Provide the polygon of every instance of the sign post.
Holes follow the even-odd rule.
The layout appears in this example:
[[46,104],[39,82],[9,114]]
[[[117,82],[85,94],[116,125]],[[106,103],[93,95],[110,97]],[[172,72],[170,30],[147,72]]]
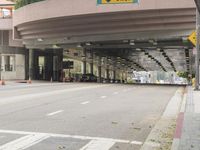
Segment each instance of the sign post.
[[197,32],[196,31],[192,32],[192,33],[188,38],[188,39],[192,44],[196,46],[197,38]]

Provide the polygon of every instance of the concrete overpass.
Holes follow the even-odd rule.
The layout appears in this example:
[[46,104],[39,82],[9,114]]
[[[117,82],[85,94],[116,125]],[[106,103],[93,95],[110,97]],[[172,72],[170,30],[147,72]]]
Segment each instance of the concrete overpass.
[[[14,32],[14,38],[22,40],[24,45],[29,49],[63,49],[66,51],[71,48],[77,49],[95,54],[95,58],[105,58],[111,67],[115,64],[118,68],[124,68],[125,65],[128,69],[142,70],[181,71],[192,71],[192,53],[193,45],[186,40],[188,36],[195,28],[195,22],[196,10],[194,1],[182,0],[167,0],[148,0],[148,2],[141,0],[138,4],[112,5],[97,5],[97,1],[85,0],[68,1],[64,0],[47,0],[35,3],[21,8],[15,11],[13,20]],[[85,61],[86,56],[79,56]],[[81,55],[85,55],[84,51]]]

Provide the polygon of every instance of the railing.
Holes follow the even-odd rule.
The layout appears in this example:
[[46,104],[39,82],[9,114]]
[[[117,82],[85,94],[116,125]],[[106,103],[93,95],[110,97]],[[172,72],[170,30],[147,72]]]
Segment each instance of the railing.
[[11,10],[3,8],[4,9],[0,9],[0,19],[12,18],[13,10]]
[[17,9],[26,5],[30,4],[41,1],[45,1],[43,0],[17,0],[15,5],[15,9]]

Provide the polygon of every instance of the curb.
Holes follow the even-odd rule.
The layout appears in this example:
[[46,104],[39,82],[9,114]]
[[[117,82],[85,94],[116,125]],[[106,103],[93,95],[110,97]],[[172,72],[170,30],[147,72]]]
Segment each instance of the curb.
[[175,131],[172,145],[171,150],[178,150],[182,134],[183,130],[184,119],[186,106],[188,92],[188,86],[186,90],[187,92],[185,93],[184,94],[183,101],[181,107],[181,108],[176,121],[176,127]]

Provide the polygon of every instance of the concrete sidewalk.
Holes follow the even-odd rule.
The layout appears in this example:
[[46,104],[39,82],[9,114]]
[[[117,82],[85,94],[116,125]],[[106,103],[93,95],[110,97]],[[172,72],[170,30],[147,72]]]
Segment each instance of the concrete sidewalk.
[[185,107],[184,109],[180,114],[177,120],[177,125],[176,132],[174,136],[175,137],[174,140],[172,148],[172,150],[200,150],[200,91],[195,91],[191,88],[193,87],[188,87],[186,99],[185,97]]

